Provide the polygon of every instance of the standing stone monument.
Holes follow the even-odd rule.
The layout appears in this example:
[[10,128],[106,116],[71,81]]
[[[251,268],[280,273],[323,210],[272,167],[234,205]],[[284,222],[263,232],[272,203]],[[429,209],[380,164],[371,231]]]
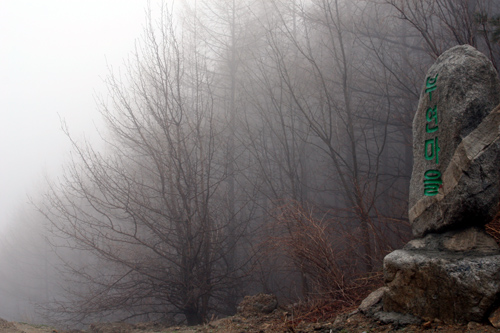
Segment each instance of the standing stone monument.
[[383,300],[384,311],[412,314],[426,320],[439,319],[447,323],[459,323],[485,320],[500,304],[500,249],[494,240],[484,230],[484,225],[491,221],[498,212],[500,193],[500,84],[496,70],[488,59],[473,47],[464,45],[452,48],[441,55],[427,73],[422,90],[418,109],[413,122],[413,139],[414,165],[410,184],[409,217],[415,239],[411,241],[401,250],[397,250],[384,257],[384,276],[386,284]]

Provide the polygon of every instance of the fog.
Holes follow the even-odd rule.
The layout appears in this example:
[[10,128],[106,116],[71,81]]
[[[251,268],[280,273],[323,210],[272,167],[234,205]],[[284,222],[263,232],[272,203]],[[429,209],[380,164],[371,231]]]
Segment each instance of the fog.
[[145,19],[145,1],[97,1],[58,1],[6,0],[0,2],[0,112],[1,116],[0,127],[0,230],[4,230],[23,203],[27,202],[27,195],[42,184],[45,176],[58,171],[70,147],[69,142],[61,130],[61,120],[65,120],[76,135],[95,136],[95,127],[102,121],[97,117],[94,96],[105,93],[103,78],[108,74],[108,66],[119,68],[133,49],[136,40],[141,34]]
[[260,292],[276,294],[280,302],[311,304],[339,304],[352,309],[367,290],[380,284],[382,257],[409,240],[408,190],[412,161],[412,122],[427,68],[449,47],[470,42],[500,68],[500,5],[494,1],[459,0],[462,5],[450,12],[455,0],[420,2],[403,0],[371,1],[315,0],[213,0],[151,1],[149,11],[147,1],[5,1],[0,2],[0,109],[2,113],[0,128],[0,318],[77,328],[99,321],[159,321],[169,325],[204,323],[211,318],[233,315],[242,297]]
[[[137,0],[81,1],[50,0],[46,1],[19,0],[6,0],[0,2],[0,180],[0,243],[3,266],[0,270],[2,281],[0,301],[0,317],[13,320],[40,321],[35,315],[32,301],[40,301],[40,293],[47,299],[47,279],[48,261],[40,263],[36,255],[40,251],[47,253],[47,245],[43,243],[43,225],[33,212],[33,208],[28,202],[28,197],[40,195],[46,186],[46,179],[58,177],[70,152],[69,140],[61,129],[62,121],[66,123],[75,137],[85,137],[92,141],[97,137],[97,129],[103,122],[97,115],[94,97],[107,93],[103,81],[110,68],[120,68],[132,50],[144,27],[146,2]],[[22,250],[13,251],[17,244],[22,246]]]

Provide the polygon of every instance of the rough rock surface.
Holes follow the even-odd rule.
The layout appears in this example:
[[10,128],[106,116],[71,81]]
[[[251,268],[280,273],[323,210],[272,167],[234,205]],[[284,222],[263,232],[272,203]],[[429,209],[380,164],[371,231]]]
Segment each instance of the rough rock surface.
[[382,324],[394,324],[398,326],[417,325],[422,323],[421,319],[410,314],[404,314],[396,312],[389,312],[383,311],[383,300],[385,293],[389,291],[389,288],[385,287],[380,287],[364,299],[358,308],[359,312],[368,317],[372,318],[376,320]]
[[422,320],[410,314],[403,314],[395,312],[387,312],[381,311],[375,313],[373,317],[377,320],[382,324],[389,324],[394,323],[398,326],[417,325],[422,323]]
[[384,258],[384,277],[388,289],[384,294],[384,311],[393,311],[403,313],[410,313],[426,320],[439,319],[446,323],[466,323],[470,321],[481,321],[485,320],[497,300],[500,289],[500,251],[493,251],[488,245],[478,250],[465,251],[443,250],[438,248],[450,239],[449,235],[433,235],[432,247],[427,248],[394,251]]
[[362,313],[366,315],[373,315],[374,312],[380,311],[382,307],[381,306],[382,300],[385,293],[389,289],[386,287],[381,287],[371,293],[364,299],[358,308],[358,310]]
[[414,236],[420,237],[409,242],[403,249],[392,252],[384,258],[384,276],[387,290],[383,293],[383,311],[414,315],[426,320],[439,320],[448,324],[486,321],[487,318],[500,324],[500,315],[493,312],[500,302],[500,249],[495,240],[484,231],[484,225],[491,221],[499,211],[500,188],[500,82],[496,71],[490,61],[482,54],[471,46],[457,46],[443,53],[428,71],[413,124],[413,138],[414,166],[410,183],[409,216]]
[[419,238],[430,232],[438,232],[453,228],[469,226],[480,226],[490,222],[498,209],[500,170],[498,163],[500,156],[499,128],[500,124],[500,109],[494,109],[500,102],[500,85],[497,73],[489,60],[472,46],[456,46],[442,54],[428,71],[413,124],[413,138],[414,164],[410,186],[409,215],[414,235]]
[[456,230],[439,234],[430,233],[423,238],[413,240],[404,246],[403,250],[413,250],[438,251],[465,252],[472,253],[475,255],[483,254],[484,255],[500,253],[500,248],[494,239],[482,229],[478,228],[469,228],[461,230]]

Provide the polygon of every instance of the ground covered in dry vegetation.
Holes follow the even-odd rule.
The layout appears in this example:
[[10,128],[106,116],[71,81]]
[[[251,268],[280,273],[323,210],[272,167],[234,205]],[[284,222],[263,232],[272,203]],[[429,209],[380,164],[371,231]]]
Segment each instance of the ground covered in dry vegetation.
[[[477,323],[470,323],[466,325],[447,325],[437,322],[428,322],[421,325],[397,326],[393,324],[386,324],[378,322],[358,313],[345,320],[334,320],[314,323],[300,320],[293,320],[288,312],[279,310],[272,314],[247,317],[239,315],[213,321],[208,324],[191,327],[184,326],[168,327],[153,323],[134,324],[118,323],[93,325],[87,332],[98,333],[142,333],[165,332],[178,332],[183,333],[208,332],[340,332],[344,333],[365,332],[442,332],[447,333],[464,332],[500,332],[500,330],[496,329],[489,325]],[[61,333],[67,332],[75,333],[79,331],[64,331],[45,326],[31,325],[23,323],[13,323],[0,320],[0,333],[52,333],[56,332]]]
[[[285,305],[279,304],[275,296],[263,294],[245,297],[238,307],[238,313],[234,316],[223,318],[213,318],[209,323],[196,326],[170,326],[154,322],[130,324],[121,322],[113,323],[95,323],[89,326],[85,331],[60,329],[43,325],[34,325],[25,323],[9,322],[0,318],[0,333],[81,333],[85,332],[94,333],[142,333],[165,332],[193,333],[198,332],[208,333],[213,332],[330,332],[352,333],[361,332],[429,332],[457,333],[462,332],[500,332],[488,323],[480,323],[472,322],[460,325],[447,325],[438,320],[406,325],[378,319],[366,316],[357,309],[362,300],[372,291],[383,285],[383,278],[381,273],[377,273],[353,281],[335,294],[336,301],[330,302],[316,300],[308,303],[298,303],[291,305]],[[500,243],[500,220],[498,216],[486,226],[487,232]]]
[[[298,332],[340,332],[344,333],[365,332],[441,332],[449,333],[462,332],[500,332],[500,330],[484,323],[476,323],[472,322],[465,325],[446,325],[438,321],[424,322],[420,324],[406,325],[387,323],[366,316],[354,309],[344,313],[336,314],[334,305],[323,304],[312,307],[302,306],[278,306],[269,313],[269,308],[258,311],[251,307],[240,307],[238,312],[235,316],[219,319],[214,319],[207,324],[196,326],[180,326],[168,327],[158,323],[140,323],[136,324],[120,323],[99,323],[93,324],[85,331],[67,331],[41,325],[31,325],[24,323],[8,322],[0,318],[0,333],[77,333],[81,332],[100,333],[138,333],[171,332],[191,333],[200,332]],[[254,302],[267,296],[260,294],[250,300]]]

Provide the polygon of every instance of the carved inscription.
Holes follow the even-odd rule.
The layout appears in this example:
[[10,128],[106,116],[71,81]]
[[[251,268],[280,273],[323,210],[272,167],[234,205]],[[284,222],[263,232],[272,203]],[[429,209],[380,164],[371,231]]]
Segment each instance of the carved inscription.
[[[427,161],[433,162],[436,166],[439,165],[439,154],[440,150],[438,137],[439,129],[439,120],[437,104],[432,107],[429,107],[426,112],[426,131],[427,135],[425,140],[424,149],[424,156]],[[424,172],[424,195],[429,196],[434,196],[438,194],[438,190],[442,185],[441,172],[433,167]],[[429,100],[432,103],[432,94],[437,88],[437,82],[438,74],[434,77],[427,77],[426,84],[425,93],[428,94]]]

